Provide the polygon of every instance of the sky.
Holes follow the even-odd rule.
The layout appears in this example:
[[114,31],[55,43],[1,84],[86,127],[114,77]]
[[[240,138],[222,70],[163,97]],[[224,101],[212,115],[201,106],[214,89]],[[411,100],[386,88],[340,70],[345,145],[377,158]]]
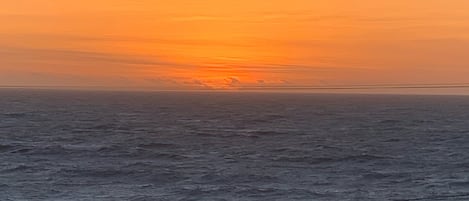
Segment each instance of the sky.
[[469,0],[269,0],[205,0],[201,1],[185,0],[0,0],[0,86],[39,86],[177,90],[208,89],[234,90],[251,87],[266,88],[307,86],[311,87],[332,86],[412,84],[469,83]]

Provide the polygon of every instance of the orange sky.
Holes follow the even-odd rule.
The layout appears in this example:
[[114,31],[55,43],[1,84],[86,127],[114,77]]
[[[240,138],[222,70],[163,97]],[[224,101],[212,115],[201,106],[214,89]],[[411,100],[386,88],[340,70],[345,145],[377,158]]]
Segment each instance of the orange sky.
[[274,0],[267,1],[247,0],[222,1],[218,0],[195,1],[191,0],[83,0],[79,1],[65,0],[56,1],[44,0],[0,0],[0,85],[45,86],[94,86],[114,88],[159,89],[175,89],[236,88],[246,86],[315,86],[369,84],[422,83],[469,83],[469,1],[463,0]]

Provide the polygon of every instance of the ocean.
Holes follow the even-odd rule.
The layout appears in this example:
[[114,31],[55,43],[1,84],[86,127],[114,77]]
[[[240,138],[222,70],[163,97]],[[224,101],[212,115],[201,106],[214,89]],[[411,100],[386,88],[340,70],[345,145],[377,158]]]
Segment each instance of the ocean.
[[357,95],[270,93],[166,92],[109,92],[3,89],[0,93],[0,201],[115,201],[119,200],[140,201],[287,201],[291,200],[320,201],[377,200],[381,201],[430,200],[469,200],[469,96]]

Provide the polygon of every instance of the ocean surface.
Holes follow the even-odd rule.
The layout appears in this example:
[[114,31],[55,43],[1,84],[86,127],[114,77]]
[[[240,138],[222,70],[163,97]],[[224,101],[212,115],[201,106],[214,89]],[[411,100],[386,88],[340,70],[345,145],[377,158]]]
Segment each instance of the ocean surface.
[[34,201],[38,200],[57,201],[180,201],[285,201],[294,200],[317,201],[377,200],[381,201],[428,200],[469,200],[469,97],[459,96],[340,95],[241,93],[115,92],[95,92],[0,89],[0,201]]

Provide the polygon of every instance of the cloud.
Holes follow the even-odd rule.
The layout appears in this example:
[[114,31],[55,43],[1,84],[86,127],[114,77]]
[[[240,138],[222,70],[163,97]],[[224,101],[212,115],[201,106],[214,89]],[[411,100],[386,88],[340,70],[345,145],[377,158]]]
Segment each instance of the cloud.
[[164,85],[170,84],[171,85],[179,85],[181,84],[177,81],[171,78],[167,77],[154,77],[150,78],[144,78],[145,81],[151,84]]
[[136,87],[141,86],[162,89],[167,89],[182,88],[181,79],[164,73],[169,70],[182,69],[187,70],[193,66],[164,60],[154,57],[126,54],[109,53],[103,52],[65,49],[4,47],[0,46],[0,84],[29,85],[66,86],[96,86],[102,88],[106,86],[111,86]]
[[[149,56],[126,54],[111,53],[103,52],[78,50],[43,48],[22,48],[2,47],[0,44],[0,71],[13,70],[20,70],[32,72],[54,72],[81,75],[89,74],[103,73],[109,76],[119,76],[123,75],[135,77],[138,76],[145,77],[141,75],[162,76],[169,70],[189,70],[195,66],[191,64],[174,62],[158,58],[157,56]],[[132,75],[125,75],[130,72]]]
[[213,89],[213,87],[212,87],[207,83],[201,80],[195,79],[190,81],[185,81],[184,84],[190,87],[195,87],[203,89]]
[[85,75],[79,75],[67,73],[53,72],[29,71],[20,71],[3,71],[0,74],[0,85],[11,86],[35,86],[42,87],[40,86],[55,87],[97,87],[114,86],[120,83],[125,83],[125,85],[132,84],[132,80],[124,77],[114,77]]
[[237,78],[233,77],[229,77],[226,79],[224,80],[226,81],[228,86],[232,87],[236,87],[240,85],[241,85],[241,81]]
[[187,16],[173,17],[172,20],[175,21],[185,22],[198,21],[214,21],[225,20],[229,20],[233,18],[222,17],[218,16],[214,16],[198,15],[194,15],[192,16]]
[[318,73],[339,72],[362,71],[366,71],[371,70],[371,68],[360,66],[342,66],[331,62],[330,64],[317,65],[299,64],[264,63],[265,64],[234,64],[212,65],[204,67],[207,70],[217,72],[217,71],[224,72],[231,69],[231,70],[249,72],[255,72],[275,74],[306,73]]
[[0,55],[2,55],[27,59],[43,60],[48,59],[61,60],[86,61],[93,62],[116,63],[120,64],[137,65],[152,65],[156,66],[167,65],[172,65],[172,63],[161,61],[155,58],[150,59],[135,55],[131,55],[117,54],[98,52],[77,50],[57,49],[45,49],[23,48],[7,48],[3,47],[0,51]]

